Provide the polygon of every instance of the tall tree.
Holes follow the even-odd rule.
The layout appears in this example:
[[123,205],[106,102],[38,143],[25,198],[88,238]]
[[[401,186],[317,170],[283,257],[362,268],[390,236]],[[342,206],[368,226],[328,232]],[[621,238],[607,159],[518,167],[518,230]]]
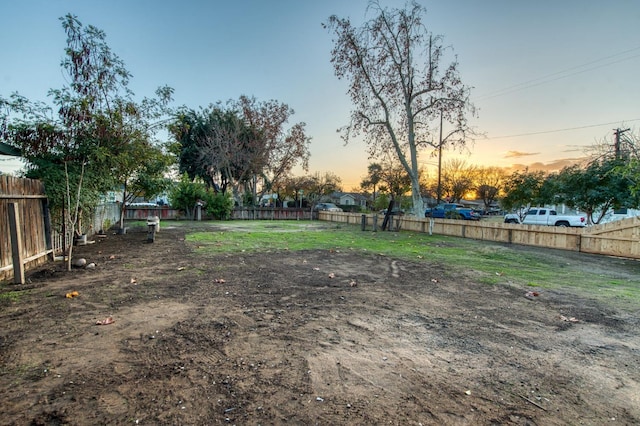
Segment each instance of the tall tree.
[[529,206],[532,203],[537,203],[540,199],[540,190],[545,179],[545,173],[541,171],[529,171],[528,169],[523,171],[516,171],[506,178],[504,184],[504,189],[505,195],[501,200],[502,207],[508,211],[516,208],[522,219],[524,214],[524,208]]
[[624,207],[634,208],[638,206],[640,194],[636,194],[632,191],[630,182],[625,175],[621,173],[621,169],[625,163],[622,159],[611,158],[607,159],[598,159],[591,161],[585,168],[577,165],[565,168],[555,178],[556,193],[559,201],[570,207],[580,209],[587,214],[588,223],[598,224],[610,209]]
[[414,213],[421,217],[423,210],[423,203],[420,191],[418,156],[421,148],[438,146],[434,130],[439,127],[441,117],[452,126],[451,135],[446,140],[451,143],[465,144],[465,140],[470,131],[466,117],[468,113],[475,114],[475,110],[469,99],[470,89],[462,83],[458,70],[458,63],[456,59],[443,69],[439,66],[444,59],[445,50],[441,36],[434,35],[424,27],[422,20],[427,10],[413,1],[410,7],[402,10],[382,8],[376,0],[369,3],[369,9],[379,14],[359,27],[354,27],[348,19],[331,16],[325,25],[335,36],[331,59],[337,78],[350,80],[349,94],[355,107],[351,114],[350,124],[342,129],[345,141],[362,134],[368,143],[370,156],[376,158],[391,148],[410,178]]
[[[306,170],[308,166],[310,138],[305,135],[305,123],[297,123],[287,128],[287,124],[294,111],[286,105],[276,101],[258,102],[254,99],[243,96],[237,101],[228,101],[226,105],[218,104],[196,111],[182,108],[171,127],[171,132],[178,144],[174,150],[179,157],[180,171],[185,172],[193,179],[197,176],[203,179],[210,186],[225,192],[230,184],[237,202],[241,202],[240,188],[250,193],[255,202],[278,181],[287,176],[296,165],[300,165]],[[257,187],[259,182],[262,185],[259,192]]]
[[[241,96],[238,102],[234,104],[249,127],[256,130],[261,142],[259,152],[254,153],[260,155],[260,162],[262,166],[255,176],[252,187],[254,194],[254,199],[258,200],[280,180],[290,175],[293,168],[297,165],[301,166],[303,170],[307,172],[310,155],[309,147],[311,138],[306,135],[304,122],[295,123],[287,128],[290,119],[296,112],[286,104],[274,100],[259,102],[253,97]],[[258,178],[262,179],[261,191],[256,188]]]
[[501,193],[504,179],[506,174],[503,168],[495,167],[481,167],[476,170],[475,185],[477,197],[483,201],[485,212],[489,211],[491,207],[497,200]]
[[474,189],[474,180],[476,173],[476,167],[467,165],[465,161],[456,159],[446,161],[442,169],[442,183],[441,187],[443,195],[452,202],[458,202]]
[[389,194],[392,199],[397,202],[401,202],[403,196],[411,190],[411,180],[408,174],[402,165],[397,160],[387,159],[381,163],[380,178],[380,190]]
[[[74,16],[69,14],[60,19],[67,38],[67,45],[61,65],[68,84],[59,89],[52,89],[49,93],[56,110],[42,103],[31,102],[16,94],[11,97],[12,111],[20,116],[4,127],[3,137],[21,150],[28,163],[26,176],[43,179],[52,208],[64,211],[63,234],[73,235],[83,232],[80,222],[83,213],[92,210],[106,191],[114,189],[128,164],[130,143],[149,136],[148,118],[155,113],[157,107],[170,97],[171,88],[158,89],[165,99],[158,103],[154,100],[146,100],[139,104],[132,102],[133,94],[127,87],[131,76],[118,56],[113,53],[106,42],[106,34],[92,25],[85,26]],[[70,269],[73,246],[69,239],[67,248]],[[138,162],[144,162],[145,155],[138,153]]]
[[379,163],[373,163],[368,165],[368,172],[366,177],[361,180],[360,187],[363,191],[367,191],[371,190],[372,198],[370,203],[375,206],[377,194],[377,190],[379,190],[379,185],[382,179],[382,165]]

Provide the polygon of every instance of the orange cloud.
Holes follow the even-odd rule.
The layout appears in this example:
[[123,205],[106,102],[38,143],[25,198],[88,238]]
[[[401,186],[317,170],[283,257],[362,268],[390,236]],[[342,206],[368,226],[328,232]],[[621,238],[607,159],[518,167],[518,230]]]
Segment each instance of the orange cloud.
[[517,151],[509,151],[505,154],[504,158],[516,158],[528,156],[537,155],[540,153],[529,153]]
[[519,170],[523,170],[527,169],[530,171],[543,171],[548,173],[557,172],[561,170],[566,167],[581,163],[588,159],[588,157],[579,157],[577,158],[567,158],[555,160],[548,163],[536,162],[528,164],[513,164],[507,169],[514,171]]

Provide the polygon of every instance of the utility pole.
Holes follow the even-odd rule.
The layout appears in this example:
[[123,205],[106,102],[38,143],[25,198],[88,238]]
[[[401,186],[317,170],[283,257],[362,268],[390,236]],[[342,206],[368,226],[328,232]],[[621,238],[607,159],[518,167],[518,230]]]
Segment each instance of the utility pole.
[[443,120],[442,109],[440,112],[440,132],[438,150],[438,173],[437,196],[437,204],[439,204],[441,200],[441,195],[442,189],[441,182],[441,178],[442,170],[441,172],[442,164],[442,130]]
[[614,148],[615,156],[616,160],[621,158],[621,153],[620,138],[622,134],[630,130],[629,128],[623,130],[618,128],[614,130],[615,139]]

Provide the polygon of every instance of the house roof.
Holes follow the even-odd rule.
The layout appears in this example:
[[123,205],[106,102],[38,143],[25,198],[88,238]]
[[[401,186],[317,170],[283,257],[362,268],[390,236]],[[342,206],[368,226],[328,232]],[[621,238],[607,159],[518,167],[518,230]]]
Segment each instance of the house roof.
[[0,154],[5,155],[20,157],[21,155],[20,151],[4,143],[0,142]]

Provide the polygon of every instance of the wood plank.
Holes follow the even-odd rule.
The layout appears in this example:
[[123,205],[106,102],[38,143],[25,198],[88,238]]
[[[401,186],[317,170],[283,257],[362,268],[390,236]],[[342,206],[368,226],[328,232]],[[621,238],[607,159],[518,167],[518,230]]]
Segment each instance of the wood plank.
[[11,243],[13,262],[14,283],[21,284],[25,283],[23,252],[22,247],[23,247],[22,240],[19,207],[18,203],[9,203],[9,220]]

